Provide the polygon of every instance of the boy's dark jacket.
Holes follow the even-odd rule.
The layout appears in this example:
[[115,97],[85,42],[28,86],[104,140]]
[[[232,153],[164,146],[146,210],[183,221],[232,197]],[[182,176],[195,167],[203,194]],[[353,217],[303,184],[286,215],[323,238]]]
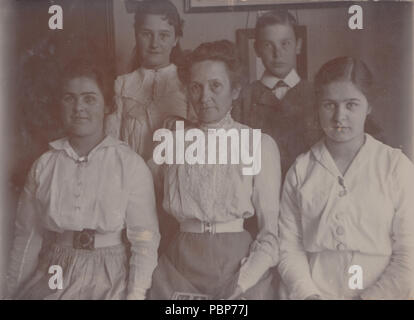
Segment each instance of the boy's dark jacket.
[[261,81],[255,81],[243,90],[232,111],[232,115],[234,119],[251,127],[257,129],[261,129],[263,133],[269,134],[277,143],[281,156],[282,177],[284,177],[287,171],[298,155],[309,150],[311,146],[321,138],[322,132],[318,124],[317,117],[317,113],[314,108],[314,92],[313,85],[309,82],[305,80],[301,80],[297,85],[288,90],[283,99],[279,100],[270,89],[265,86]]

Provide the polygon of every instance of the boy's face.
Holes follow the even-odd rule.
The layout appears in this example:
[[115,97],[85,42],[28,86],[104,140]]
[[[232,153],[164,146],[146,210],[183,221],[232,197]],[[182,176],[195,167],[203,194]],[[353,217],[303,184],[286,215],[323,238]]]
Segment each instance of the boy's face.
[[255,44],[256,53],[261,59],[267,71],[279,78],[283,78],[294,68],[296,68],[296,56],[300,53],[301,47],[301,39],[296,40],[295,34],[292,26],[281,24],[267,25],[259,31]]

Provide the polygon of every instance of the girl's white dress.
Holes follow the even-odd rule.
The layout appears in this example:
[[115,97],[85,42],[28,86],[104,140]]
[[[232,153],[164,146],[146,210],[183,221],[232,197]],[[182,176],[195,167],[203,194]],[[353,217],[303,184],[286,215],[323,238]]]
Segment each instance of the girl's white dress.
[[[414,166],[400,150],[391,148],[366,134],[366,140],[343,177],[322,140],[314,145],[308,152],[299,156],[288,172],[283,189],[279,224],[281,247],[280,273],[288,289],[289,297],[293,299],[303,299],[312,294],[318,294],[327,299],[351,299],[359,296],[365,299],[403,299],[414,298]],[[354,288],[362,284],[362,288]],[[360,273],[363,277],[358,279]]]
[[173,63],[165,67],[157,70],[151,69],[140,68],[131,73],[119,76],[115,82],[115,111],[106,117],[105,128],[105,132],[128,143],[134,151],[135,151],[146,160],[152,158],[153,140],[153,135],[154,131],[162,127],[165,120],[172,116],[177,116],[183,118],[188,118],[188,112],[186,96],[183,86],[178,78],[177,72],[177,68]]

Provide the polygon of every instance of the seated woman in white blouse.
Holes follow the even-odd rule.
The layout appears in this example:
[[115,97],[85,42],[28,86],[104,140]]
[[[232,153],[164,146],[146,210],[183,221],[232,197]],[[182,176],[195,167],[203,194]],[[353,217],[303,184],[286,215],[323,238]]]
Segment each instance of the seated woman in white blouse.
[[[279,197],[281,176],[279,151],[277,145],[269,135],[261,134],[261,171],[255,175],[243,175],[244,163],[209,164],[202,161],[191,164],[186,161],[182,164],[166,164],[155,166],[153,172],[165,212],[177,219],[181,229],[160,259],[153,276],[153,285],[150,292],[150,299],[222,299],[243,297],[253,299],[263,299],[272,297],[270,268],[278,263],[277,225],[279,210]],[[206,139],[215,135],[215,129],[232,130],[239,133],[243,129],[252,134],[252,129],[233,120],[230,115],[233,100],[237,98],[240,91],[240,66],[234,44],[224,40],[201,45],[191,53],[187,63],[179,73],[187,85],[191,102],[196,111],[199,121],[196,127]],[[258,218],[258,234],[253,238],[244,228],[244,219],[254,216]],[[205,160],[212,150],[205,143]],[[230,152],[230,145],[228,145],[224,152]],[[184,127],[185,132],[192,128]]]
[[182,55],[180,47],[179,40],[183,33],[183,23],[174,4],[167,0],[152,0],[138,3],[135,16],[136,63],[140,66],[131,73],[119,76],[115,82],[115,111],[105,119],[105,132],[128,143],[134,151],[141,155],[146,161],[152,157],[153,143],[152,138],[154,131],[166,125],[168,121],[177,117],[188,118],[187,102],[183,86],[178,77],[176,64]]
[[68,136],[50,143],[50,150],[41,156],[33,165],[20,198],[16,221],[15,238],[10,261],[8,277],[8,293],[11,298],[25,299],[145,299],[146,290],[151,286],[151,276],[157,262],[157,250],[160,238],[155,207],[155,199],[152,176],[144,161],[125,143],[104,134],[103,127],[104,114],[111,99],[111,82],[102,70],[88,61],[83,59],[71,62],[64,70],[59,93],[63,123]]
[[401,151],[383,144],[364,132],[365,121],[372,108],[372,74],[362,61],[347,57],[341,57],[326,63],[316,75],[315,86],[318,103],[319,117],[325,136],[306,153],[299,156],[287,175],[283,189],[279,224],[281,247],[281,258],[279,269],[290,299],[414,299],[413,287],[414,275],[414,166]]

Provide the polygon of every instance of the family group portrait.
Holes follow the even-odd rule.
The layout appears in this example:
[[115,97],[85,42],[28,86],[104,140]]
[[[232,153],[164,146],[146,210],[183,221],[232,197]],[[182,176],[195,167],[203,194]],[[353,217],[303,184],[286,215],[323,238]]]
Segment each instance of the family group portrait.
[[411,1],[332,1],[109,0],[2,0],[0,4],[0,65],[1,140],[0,299],[17,300],[414,300],[414,220],[413,5]]

